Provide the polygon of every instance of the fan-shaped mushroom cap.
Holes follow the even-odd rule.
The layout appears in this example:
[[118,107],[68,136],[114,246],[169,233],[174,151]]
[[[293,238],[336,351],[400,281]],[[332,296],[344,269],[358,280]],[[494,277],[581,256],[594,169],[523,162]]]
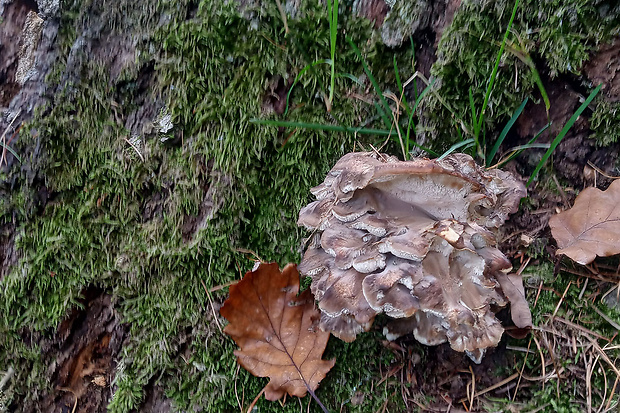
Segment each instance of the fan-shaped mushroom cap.
[[[299,224],[313,231],[314,236],[298,268],[302,274],[312,277],[312,289],[322,312],[321,327],[350,342],[359,333],[369,329],[376,314],[383,313],[396,320],[385,329],[388,339],[411,332],[423,344],[434,345],[447,341],[456,351],[464,351],[478,363],[486,348],[496,346],[504,330],[491,310],[491,306],[502,306],[518,294],[518,287],[505,295],[501,287],[508,281],[502,277],[511,267],[510,262],[496,247],[494,232],[517,207],[521,197],[525,196],[525,187],[509,173],[497,170],[485,170],[477,165],[470,156],[462,154],[451,155],[441,160],[417,159],[403,163],[393,157],[372,153],[351,153],[342,157],[328,174],[324,182],[310,191],[318,198],[300,211]],[[523,301],[519,301],[522,325],[527,318],[523,313]]]

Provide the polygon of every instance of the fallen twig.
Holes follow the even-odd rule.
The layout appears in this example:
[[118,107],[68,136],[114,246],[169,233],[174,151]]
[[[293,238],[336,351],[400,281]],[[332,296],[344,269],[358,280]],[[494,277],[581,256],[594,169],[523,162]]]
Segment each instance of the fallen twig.
[[4,388],[11,378],[15,372],[12,366],[10,366],[2,379],[1,381],[0,379],[0,390]]
[[205,284],[203,280],[200,280],[202,284],[206,294],[209,301],[213,316],[216,323],[221,334],[222,333],[223,335],[223,331],[220,323],[218,319],[210,293]]
[[57,387],[57,389],[62,391],[69,392],[73,394],[75,398],[74,406],[72,410],[72,413],[75,413],[77,406],[78,401],[78,397],[77,395],[72,389],[64,387]]
[[569,289],[572,284],[572,281],[569,281],[569,282],[557,305],[551,317],[552,321],[556,315],[567,293]]
[[[555,317],[554,320],[559,321],[564,324],[569,326],[580,331],[585,334],[591,336],[604,340],[608,342],[611,342],[612,340],[595,332],[575,323],[572,322],[561,317]],[[592,339],[593,338],[589,337],[588,338],[592,340]]]
[[[515,378],[519,377],[519,373],[515,373],[505,379],[482,390],[474,394],[474,397],[478,397],[489,392],[494,390],[514,380]],[[459,401],[459,402],[463,402],[467,400],[465,397],[464,399],[460,400]]]
[[532,340],[532,338],[529,339],[527,350],[528,348],[528,351],[525,355],[522,367],[521,368],[520,372],[517,373],[519,378],[516,385],[515,390],[513,394],[512,400],[513,402],[516,398],[516,397],[521,379],[524,370]]
[[475,375],[471,366],[470,364],[469,369],[470,371],[472,376],[471,389],[471,395],[469,403],[469,411],[472,411],[475,395]]
[[[541,363],[542,375],[546,377],[546,370],[545,372],[546,365],[543,353],[540,345],[535,335],[536,334],[532,334],[532,337],[539,352],[539,354],[541,358]],[[545,382],[544,380],[542,386],[544,391]]]
[[596,306],[592,305],[591,304],[591,308],[606,321],[612,326],[618,330],[620,330],[620,324],[614,321],[609,317],[597,308]]
[[613,400],[613,396],[615,395],[615,391],[619,380],[620,380],[620,377],[616,377],[616,379],[614,382],[610,396],[607,403],[605,407],[606,411],[610,409],[610,406]]

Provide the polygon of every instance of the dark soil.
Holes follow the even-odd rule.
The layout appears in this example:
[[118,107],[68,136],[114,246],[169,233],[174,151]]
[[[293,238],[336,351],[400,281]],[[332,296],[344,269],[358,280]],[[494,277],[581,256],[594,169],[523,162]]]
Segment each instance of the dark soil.
[[145,401],[141,407],[141,411],[147,413],[165,413],[173,411],[171,402],[165,395],[164,390],[161,386],[155,385],[150,385],[147,391],[147,395]]
[[[436,347],[428,347],[422,346],[411,338],[406,338],[393,343],[383,342],[394,352],[395,360],[388,372],[383,372],[383,377],[397,377],[401,383],[401,392],[406,403],[408,411],[420,411],[423,405],[423,411],[436,412],[445,412],[448,405],[454,405],[453,409],[462,406],[462,401],[466,400],[471,391],[468,385],[471,381],[473,372],[476,379],[476,385],[478,390],[488,387],[502,380],[505,376],[504,372],[514,365],[513,357],[506,351],[504,341],[495,349],[488,352],[480,365],[473,364],[465,355],[453,351],[447,343]],[[514,384],[498,388],[491,394],[498,397],[504,397],[506,393]],[[421,393],[436,400],[430,404],[416,400],[415,395]]]
[[[40,411],[71,412],[77,398],[79,402],[76,412],[105,412],[112,393],[110,385],[114,379],[116,368],[116,358],[128,333],[128,326],[119,323],[119,318],[113,306],[111,295],[95,287],[92,287],[83,292],[82,309],[75,309],[61,325],[55,333],[48,337],[38,339],[29,331],[23,331],[24,341],[29,342],[35,341],[40,345],[44,360],[47,360],[51,377],[51,391],[38,402]],[[23,410],[27,412],[38,411],[33,405]]]
[[620,101],[620,39],[617,39],[610,44],[602,45],[599,50],[589,61],[585,66],[583,70],[586,77],[594,84],[603,83],[602,90],[606,96],[607,100],[611,102],[616,102]]

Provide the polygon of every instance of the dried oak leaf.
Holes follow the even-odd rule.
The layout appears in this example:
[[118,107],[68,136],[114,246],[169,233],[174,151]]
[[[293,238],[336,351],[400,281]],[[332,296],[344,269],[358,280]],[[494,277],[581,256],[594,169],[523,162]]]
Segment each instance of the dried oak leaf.
[[392,318],[384,330],[389,340],[410,332],[422,343],[433,346],[448,341],[454,350],[464,352],[479,363],[485,350],[498,344],[504,330],[493,311],[512,301],[512,317],[519,328],[531,326],[531,318],[519,276],[507,278],[511,264],[497,247],[495,232],[518,207],[519,200],[526,194],[525,186],[509,173],[495,169],[487,170],[477,165],[469,155],[455,153],[440,160],[419,158],[404,162],[388,155],[369,153],[348,153],[338,161],[321,184],[310,191],[318,199],[300,210],[299,223],[313,232],[299,267],[301,273],[312,278],[311,286],[321,311],[321,328],[346,341],[353,341],[360,332],[368,330],[377,314],[383,313]]
[[580,264],[585,265],[591,263],[597,256],[606,257],[620,253],[620,181],[615,180],[605,192],[593,187],[586,188],[578,195],[572,208],[552,217],[549,222],[553,236],[560,248],[556,253],[565,255]]
[[254,271],[248,272],[240,282],[230,287],[230,295],[219,312],[230,322],[223,331],[234,339],[240,349],[235,351],[239,364],[257,377],[270,377],[270,381],[265,388],[265,397],[269,400],[277,400],[287,393],[293,396],[304,397],[309,387],[313,392],[334,364],[336,360],[321,360],[330,334],[322,331],[315,325],[319,315],[315,307],[313,294],[308,289],[299,295],[299,274],[294,264],[289,264],[281,271],[276,263],[262,263]]

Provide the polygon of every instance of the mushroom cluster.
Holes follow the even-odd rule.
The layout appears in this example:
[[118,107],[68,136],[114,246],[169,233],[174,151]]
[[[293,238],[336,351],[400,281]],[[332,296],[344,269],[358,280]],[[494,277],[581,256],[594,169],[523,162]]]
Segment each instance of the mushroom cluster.
[[527,328],[531,321],[520,278],[508,274],[512,264],[496,247],[495,231],[518,208],[519,200],[526,195],[524,186],[509,173],[496,169],[486,170],[478,166],[470,156],[456,153],[439,160],[420,158],[404,162],[387,155],[363,152],[347,154],[338,161],[321,184],[310,191],[318,199],[301,210],[298,223],[312,231],[306,252],[298,268],[301,274],[312,278],[311,288],[321,311],[321,328],[346,341],[353,341],[360,332],[368,330],[377,314],[384,313],[393,319],[383,331],[390,340],[411,332],[422,344],[433,345],[448,342],[454,350],[465,352],[476,362],[480,362],[486,348],[496,346],[504,330],[493,312],[513,301],[513,319],[518,328]]

